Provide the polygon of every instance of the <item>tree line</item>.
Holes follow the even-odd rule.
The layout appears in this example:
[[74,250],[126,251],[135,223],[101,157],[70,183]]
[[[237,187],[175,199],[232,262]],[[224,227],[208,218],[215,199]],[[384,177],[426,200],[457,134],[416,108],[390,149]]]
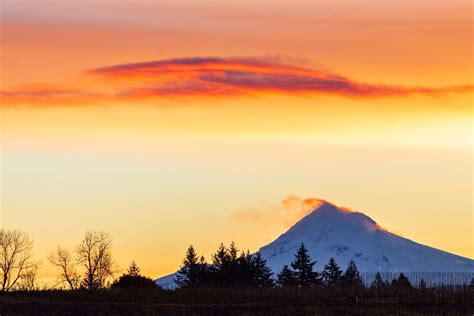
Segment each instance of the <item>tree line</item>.
[[[251,254],[237,249],[236,245],[232,242],[227,248],[222,243],[212,256],[212,263],[207,263],[203,256],[198,256],[193,246],[189,246],[182,264],[174,279],[179,288],[216,287],[288,287],[305,288],[321,286],[336,287],[364,288],[364,284],[354,260],[350,260],[344,272],[332,257],[320,272],[313,270],[316,262],[312,260],[305,245],[301,244],[295,253],[293,261],[281,269],[275,279],[272,271],[260,253]],[[378,272],[370,288],[383,289],[388,287],[405,288],[412,288],[412,284],[402,273],[390,283],[382,279]],[[426,287],[426,283],[422,279],[419,286]]]
[[[199,256],[193,246],[189,246],[174,280],[178,288],[186,289],[205,288],[316,288],[321,287],[362,289],[366,287],[354,261],[350,260],[344,271],[332,257],[320,272],[314,269],[316,262],[312,260],[305,245],[301,244],[294,255],[294,259],[286,265],[275,275],[259,252],[252,254],[248,251],[240,251],[233,242],[227,247],[222,243],[212,255],[212,261],[208,263],[203,256]],[[59,245],[47,256],[48,262],[58,269],[57,282],[51,287],[72,290],[83,289],[94,290],[106,288],[157,288],[155,282],[150,278],[142,275],[137,264],[133,260],[126,272],[117,278],[118,270],[112,254],[112,238],[108,233],[88,231],[78,245],[72,251]],[[26,234],[16,230],[0,229],[0,291],[5,292],[16,290],[38,290],[37,273],[40,263],[32,257],[33,241]],[[389,289],[409,289],[414,287],[402,272],[390,282],[383,280],[381,274],[377,272],[375,279],[369,287],[379,291]],[[420,289],[428,288],[425,282],[422,278],[415,286]],[[470,286],[474,289],[474,278]]]

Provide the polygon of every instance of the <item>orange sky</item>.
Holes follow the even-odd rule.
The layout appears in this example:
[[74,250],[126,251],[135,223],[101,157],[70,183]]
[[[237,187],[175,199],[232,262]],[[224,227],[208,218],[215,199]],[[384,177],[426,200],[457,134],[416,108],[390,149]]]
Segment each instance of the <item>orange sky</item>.
[[[86,229],[103,229],[114,235],[117,259],[123,268],[134,258],[146,273],[154,277],[173,271],[190,243],[207,256],[222,241],[234,240],[253,251],[281,234],[299,216],[300,208],[289,210],[280,204],[288,195],[323,198],[367,213],[384,226],[408,238],[465,256],[474,257],[472,226],[472,94],[472,3],[468,1],[340,1],[119,1],[79,1],[3,0],[1,11],[1,67],[0,90],[2,174],[1,199],[2,226],[25,230],[36,240],[36,255],[41,258],[59,242],[72,248]],[[47,263],[42,266],[47,277],[53,274]]]

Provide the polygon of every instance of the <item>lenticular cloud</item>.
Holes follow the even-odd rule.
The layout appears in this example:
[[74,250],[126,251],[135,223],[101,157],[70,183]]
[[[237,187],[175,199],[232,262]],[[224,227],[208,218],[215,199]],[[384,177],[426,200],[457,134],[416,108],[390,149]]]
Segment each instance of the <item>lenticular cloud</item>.
[[331,95],[349,98],[371,98],[397,96],[402,97],[414,94],[435,95],[450,93],[465,93],[473,90],[474,86],[428,87],[412,87],[365,83],[325,70],[294,66],[273,58],[230,58],[208,57],[194,57],[188,58],[169,59],[146,62],[122,64],[98,68],[85,72],[84,77],[78,82],[59,87],[45,83],[38,86],[28,85],[9,90],[0,91],[0,98],[4,105],[26,104],[34,106],[47,105],[74,105],[124,101],[130,103],[179,97],[222,97],[246,95],[282,94],[295,95]]

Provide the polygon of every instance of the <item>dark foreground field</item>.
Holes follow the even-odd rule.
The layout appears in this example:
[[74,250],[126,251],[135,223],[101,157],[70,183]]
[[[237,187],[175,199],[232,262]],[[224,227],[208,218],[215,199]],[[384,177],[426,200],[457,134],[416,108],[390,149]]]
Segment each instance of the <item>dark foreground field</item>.
[[306,306],[275,304],[258,304],[254,303],[248,304],[205,305],[165,304],[139,303],[113,303],[53,301],[37,299],[29,299],[27,300],[2,300],[1,307],[1,315],[472,315],[472,311],[454,306],[396,305],[388,304],[373,305],[369,306],[365,305],[356,306],[350,305]]
[[442,291],[429,289],[424,291],[416,290],[401,293],[389,292],[381,293],[365,290],[348,293],[329,289],[292,290],[288,289],[199,289],[170,292],[161,290],[117,290],[110,289],[99,291],[42,291],[5,293],[0,296],[0,315],[7,315],[474,315],[472,290]]

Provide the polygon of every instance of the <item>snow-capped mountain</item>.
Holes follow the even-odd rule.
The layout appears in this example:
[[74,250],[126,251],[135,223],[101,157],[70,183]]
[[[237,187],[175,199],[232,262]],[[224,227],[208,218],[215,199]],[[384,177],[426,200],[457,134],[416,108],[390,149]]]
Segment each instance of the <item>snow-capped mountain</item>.
[[315,270],[321,270],[323,266],[332,256],[344,269],[350,259],[354,260],[359,270],[365,272],[474,272],[474,260],[456,255],[417,243],[389,232],[381,227],[369,217],[361,213],[349,211],[344,208],[340,208],[328,202],[324,202],[294,225],[285,233],[269,244],[261,248],[260,252],[274,272],[279,271],[282,266],[291,262],[298,247],[304,243],[312,258],[317,261]]
[[[414,242],[385,230],[369,217],[359,212],[354,212],[327,202],[322,202],[318,207],[295,224],[286,232],[269,244],[263,247],[259,251],[275,274],[286,264],[290,264],[299,246],[304,243],[312,259],[316,261],[315,270],[321,270],[331,257],[344,269],[350,259],[354,260],[359,270],[363,272],[463,272],[474,273],[474,260],[453,254]],[[172,274],[156,280],[157,284],[167,288],[175,288]]]

